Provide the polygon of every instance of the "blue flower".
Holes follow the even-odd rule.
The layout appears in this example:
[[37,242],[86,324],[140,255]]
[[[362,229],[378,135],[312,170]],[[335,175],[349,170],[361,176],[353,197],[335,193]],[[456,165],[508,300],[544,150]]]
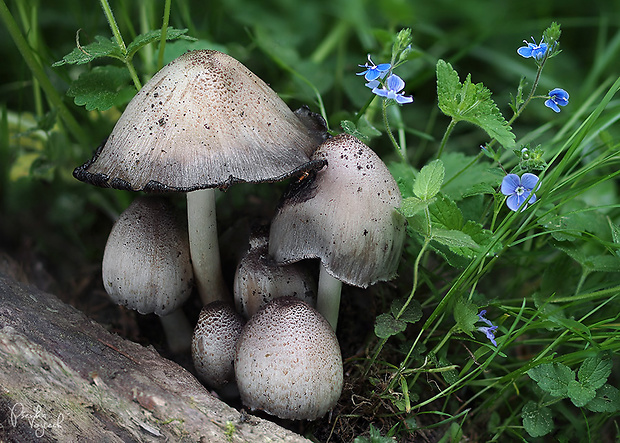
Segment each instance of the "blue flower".
[[525,39],[524,42],[528,46],[523,46],[517,49],[517,53],[523,57],[528,58],[533,57],[537,61],[542,60],[546,53],[548,49],[548,45],[541,40],[540,44],[537,45],[533,37],[532,36],[533,43],[528,43]]
[[545,106],[549,107],[557,113],[559,113],[561,109],[557,106],[567,106],[569,98],[569,94],[564,90],[560,88],[555,88],[549,92],[548,99],[544,102]]
[[372,90],[373,93],[386,98],[395,100],[396,102],[400,104],[413,102],[413,96],[405,96],[404,93],[401,93],[405,86],[405,82],[398,76],[392,73],[387,79],[383,88],[375,87]]
[[483,332],[493,345],[497,347],[497,343],[495,339],[495,332],[498,328],[498,326],[493,325],[492,322],[484,317],[487,311],[483,310],[478,314],[479,320],[485,323],[489,326],[487,327],[478,327],[478,331]]
[[533,204],[536,200],[536,196],[533,192],[537,186],[539,178],[534,174],[530,173],[526,173],[521,177],[515,174],[507,174],[502,181],[501,188],[501,193],[508,196],[507,205],[512,211],[517,211],[522,204],[527,201],[522,210],[525,210],[528,204]]
[[492,326],[490,327],[478,327],[478,331],[483,332],[493,345],[497,347],[497,343],[495,339],[495,330],[497,330],[498,326]]
[[365,79],[370,82],[379,78],[383,78],[391,68],[391,66],[389,63],[385,63],[377,65],[374,64],[371,59],[368,53],[368,61],[363,65],[357,65],[363,68],[368,68],[364,71],[356,74],[357,75],[364,75]]

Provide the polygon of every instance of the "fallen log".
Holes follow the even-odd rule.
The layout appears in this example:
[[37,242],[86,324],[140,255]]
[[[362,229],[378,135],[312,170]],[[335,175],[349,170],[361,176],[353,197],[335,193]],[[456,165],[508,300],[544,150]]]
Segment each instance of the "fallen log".
[[149,442],[156,441],[227,442],[308,442],[308,440],[267,420],[234,409],[211,394],[186,370],[175,363],[162,357],[151,347],[145,347],[111,333],[76,309],[63,303],[55,296],[17,282],[0,273],[0,441],[64,441]]

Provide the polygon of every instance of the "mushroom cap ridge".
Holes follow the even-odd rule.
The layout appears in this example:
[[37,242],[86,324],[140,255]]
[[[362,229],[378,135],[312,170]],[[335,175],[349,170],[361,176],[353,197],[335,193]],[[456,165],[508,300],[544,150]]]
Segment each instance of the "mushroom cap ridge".
[[328,165],[308,178],[294,183],[284,197],[272,222],[269,241],[269,252],[278,263],[286,264],[310,258],[319,258],[328,273],[344,283],[364,288],[379,281],[386,281],[395,277],[406,232],[406,219],[395,209],[401,205],[402,198],[397,184],[384,163],[370,148],[353,136],[342,134],[329,139],[316,149],[313,160],[326,160]]
[[219,187],[224,188],[236,182],[278,181],[300,172],[320,166],[316,161],[308,165],[309,157],[327,135],[317,124],[321,119],[306,110],[293,113],[274,91],[242,64],[228,55],[213,50],[200,50],[186,53],[162,68],[131,100],[108,139],[97,150],[93,158],[74,170],[74,177],[98,186],[137,191],[175,191],[186,192],[198,189]]

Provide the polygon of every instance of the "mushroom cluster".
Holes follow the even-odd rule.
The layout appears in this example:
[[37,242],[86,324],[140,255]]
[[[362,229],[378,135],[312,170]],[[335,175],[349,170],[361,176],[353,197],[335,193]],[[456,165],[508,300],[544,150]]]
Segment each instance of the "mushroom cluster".
[[[74,171],[74,177],[98,186],[134,191],[165,193],[184,192],[187,199],[187,222],[178,218],[164,196],[136,198],[112,229],[104,257],[103,272],[105,289],[115,301],[142,312],[153,312],[163,316],[176,311],[195,286],[204,305],[191,340],[192,357],[198,377],[214,390],[236,385],[243,404],[286,419],[315,420],[335,406],[343,387],[342,355],[335,335],[342,282],[362,287],[394,278],[402,247],[406,224],[397,211],[401,195],[387,168],[373,151],[350,134],[328,137],[324,120],[304,107],[294,112],[260,79],[234,58],[214,50],[190,51],[164,67],[143,88],[128,105],[108,139],[97,150],[92,159]],[[223,190],[237,182],[273,182],[293,178],[270,225],[251,236],[247,250],[236,267],[232,298],[221,269],[215,210],[215,187]]]

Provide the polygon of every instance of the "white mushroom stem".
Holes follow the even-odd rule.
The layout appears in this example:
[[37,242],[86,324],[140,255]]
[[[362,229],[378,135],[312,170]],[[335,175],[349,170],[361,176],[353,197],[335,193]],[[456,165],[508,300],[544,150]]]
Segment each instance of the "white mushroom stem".
[[228,291],[224,283],[221,267],[219,251],[216,216],[215,195],[214,189],[203,189],[187,193],[187,206],[190,252],[194,274],[194,278],[202,301],[205,306],[214,301],[224,301],[228,299]]
[[317,310],[330,324],[335,332],[336,331],[338,319],[341,294],[342,282],[334,277],[328,272],[323,264],[321,264],[318,286],[317,299]]
[[166,315],[160,316],[160,320],[165,333],[167,343],[169,350],[173,353],[179,353],[187,351],[190,349],[192,340],[193,329],[188,320],[184,314],[182,309],[179,308]]

